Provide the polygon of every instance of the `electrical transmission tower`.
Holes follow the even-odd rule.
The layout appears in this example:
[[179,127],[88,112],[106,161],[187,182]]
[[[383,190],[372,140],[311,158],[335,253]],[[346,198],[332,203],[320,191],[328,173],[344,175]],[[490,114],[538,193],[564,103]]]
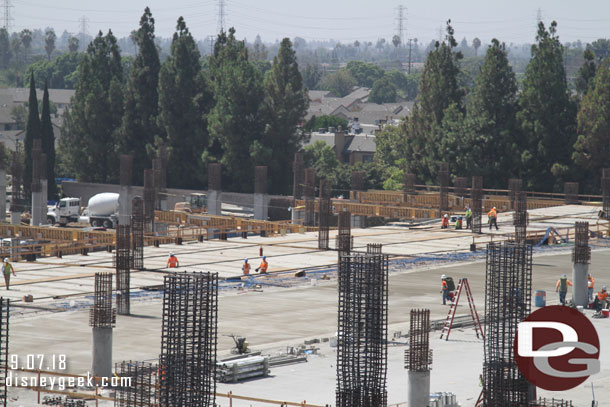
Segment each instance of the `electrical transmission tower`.
[[219,33],[225,30],[226,20],[225,21],[226,13],[226,0],[218,0],[218,15],[217,30]]
[[397,35],[399,36],[400,40],[400,46],[404,46],[405,40],[406,23],[405,25],[406,17],[406,9],[403,5],[399,5],[397,8],[398,14],[396,19],[397,21]]
[[3,28],[7,30],[10,34],[10,31],[12,27],[12,21],[13,19],[11,15],[11,8],[13,7],[11,3],[11,0],[2,0],[3,14]]
[[89,19],[85,16],[83,15],[79,20],[80,31],[79,34],[80,47],[82,50],[86,50],[87,46],[86,45],[86,39],[88,32],[88,25]]

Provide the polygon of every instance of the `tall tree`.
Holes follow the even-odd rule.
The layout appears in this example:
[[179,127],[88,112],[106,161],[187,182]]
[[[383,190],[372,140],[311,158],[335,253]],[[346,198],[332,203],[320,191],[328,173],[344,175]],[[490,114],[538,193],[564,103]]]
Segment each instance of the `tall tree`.
[[601,168],[610,167],[610,59],[606,59],[599,65],[596,75],[589,88],[589,92],[584,96],[577,119],[578,127],[578,137],[574,145],[573,160],[584,172],[582,180],[597,187]]
[[47,54],[48,59],[50,62],[51,56],[56,47],[55,41],[56,42],[57,37],[53,29],[48,29],[45,33],[45,47],[44,47]]
[[20,36],[24,49],[24,58],[27,64],[28,57],[28,54],[31,48],[32,38],[32,33],[29,29],[25,29],[21,31]]
[[585,95],[591,86],[596,73],[595,55],[591,49],[587,48],[584,52],[584,62],[579,70],[578,75],[576,81],[576,88],[580,95]]
[[8,68],[11,58],[11,49],[10,38],[8,32],[5,28],[0,28],[0,68]]
[[478,50],[481,45],[481,40],[477,37],[476,36],[473,40],[473,47],[475,51],[475,58],[478,54]]
[[160,70],[159,89],[159,126],[165,130],[169,150],[168,173],[168,183],[174,187],[193,188],[200,188],[203,172],[201,155],[208,144],[207,122],[205,118],[210,97],[206,91],[206,83],[201,71],[200,54],[194,39],[186,26],[184,19],[180,16],[172,41],[170,54],[164,62]]
[[409,169],[425,180],[430,181],[435,180],[439,162],[443,161],[440,150],[442,134],[441,130],[445,111],[450,106],[455,104],[457,108],[461,109],[464,92],[458,84],[459,64],[462,54],[453,50],[458,45],[454,37],[454,31],[449,20],[446,27],[447,32],[445,40],[441,43],[436,42],[435,47],[429,54],[426,60],[420,82],[416,106],[413,111],[407,127],[407,155]]
[[304,81],[304,85],[310,90],[318,89],[316,88],[320,80],[322,75],[318,65],[316,64],[307,64],[305,68],[304,68],[302,72],[302,76]]
[[73,53],[78,51],[80,43],[79,39],[76,37],[70,37],[68,40],[68,46],[69,52]]
[[213,143],[210,151],[204,153],[203,158],[205,163],[219,159],[226,171],[229,188],[244,191],[252,190],[253,178],[253,164],[251,158],[251,147],[254,141],[261,139],[264,130],[259,105],[264,96],[260,71],[248,62],[248,53],[244,42],[235,39],[235,29],[231,28],[228,33],[223,31],[219,34],[214,47],[214,53],[210,59],[210,77],[214,94],[215,104],[208,117],[208,129]]
[[135,35],[135,40],[138,48],[138,52],[133,63],[125,97],[125,111],[123,123],[122,152],[133,154],[133,174],[136,182],[142,182],[144,169],[150,168],[150,159],[153,154],[155,136],[161,136],[159,127],[157,126],[158,106],[158,86],[160,66],[159,54],[155,42],[155,21],[149,8],[147,6],[140,20],[140,26]]
[[105,183],[118,180],[118,156],[121,152],[116,150],[123,112],[123,70],[119,47],[113,34],[110,30],[105,37],[101,31],[89,45],[78,68],[78,79],[70,110],[65,111],[60,147],[62,168],[70,175],[82,181]]
[[41,121],[41,137],[42,151],[47,155],[47,166],[46,170],[48,185],[48,192],[47,199],[53,199],[56,195],[55,170],[55,161],[56,157],[55,146],[55,139],[51,117],[49,97],[48,84],[45,82],[42,104]]
[[331,91],[336,97],[343,97],[351,93],[353,88],[356,84],[355,80],[348,70],[344,69],[340,69],[336,72],[331,74],[326,75],[322,80],[322,87],[327,90]]
[[531,46],[532,57],[526,69],[523,85],[519,97],[520,110],[517,117],[523,136],[523,141],[521,158],[523,169],[522,177],[526,179],[531,189],[542,190],[557,189],[561,188],[561,177],[568,174],[571,155],[571,150],[565,146],[573,146],[575,139],[576,106],[570,98],[563,61],[563,48],[557,35],[557,23],[553,21],[548,30],[541,21],[538,26],[537,43]]
[[274,57],[272,69],[266,74],[264,82],[265,97],[264,106],[267,124],[265,130],[262,145],[269,152],[273,151],[273,156],[253,157],[258,164],[269,166],[270,182],[269,189],[274,192],[287,193],[291,182],[291,167],[294,154],[300,149],[303,142],[307,140],[307,135],[297,127],[303,120],[306,114],[309,103],[308,91],[304,88],[302,78],[298,68],[295,52],[289,39],[285,37],[281,43],[278,55]]
[[396,86],[391,80],[390,76],[383,76],[383,77],[375,81],[372,88],[369,96],[369,100],[374,103],[380,104],[385,103],[392,103],[396,102],[397,92]]
[[41,139],[41,127],[39,115],[36,87],[33,75],[30,75],[30,90],[28,104],[28,117],[24,142],[24,165],[23,182],[25,194],[25,198],[29,199],[31,190],[32,174],[32,152],[34,139]]

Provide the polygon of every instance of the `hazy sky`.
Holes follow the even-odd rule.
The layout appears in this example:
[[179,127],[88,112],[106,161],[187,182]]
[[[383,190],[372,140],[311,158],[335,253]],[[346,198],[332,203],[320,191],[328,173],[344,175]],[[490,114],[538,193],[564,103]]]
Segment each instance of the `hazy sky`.
[[[238,37],[252,41],[258,33],[267,43],[282,38],[299,36],[309,40],[324,40],[332,38],[345,42],[352,42],[357,39],[374,41],[378,38],[390,39],[397,32],[399,3],[405,6],[405,38],[417,38],[424,43],[439,36],[439,30],[448,18],[452,19],[458,41],[465,37],[470,41],[477,35],[484,43],[495,37],[507,43],[533,42],[538,8],[544,22],[557,21],[561,41],[574,41],[579,39],[586,43],[601,37],[610,37],[610,0],[585,0],[577,1],[555,0],[514,0],[508,1],[488,0],[432,1],[405,2],[386,0],[343,0],[339,1],[319,0],[226,0],[226,27],[235,26]],[[12,29],[53,27],[59,36],[65,30],[75,34],[80,32],[80,17],[87,16],[89,35],[101,30],[107,31],[110,27],[119,38],[137,27],[143,8],[149,5],[155,18],[157,36],[171,37],[177,18],[183,15],[192,33],[199,39],[217,33],[219,0],[171,0],[167,1],[111,0],[98,1],[84,0],[11,0]]]

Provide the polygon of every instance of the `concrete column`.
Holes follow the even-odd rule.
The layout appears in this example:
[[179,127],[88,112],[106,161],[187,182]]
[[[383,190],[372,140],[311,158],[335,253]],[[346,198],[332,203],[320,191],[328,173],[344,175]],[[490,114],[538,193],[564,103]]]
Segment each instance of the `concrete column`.
[[0,222],[5,222],[6,220],[6,170],[2,168],[0,170]]
[[430,395],[430,371],[418,372],[412,371],[408,371],[408,401],[407,405],[412,406],[425,407],[429,405]]
[[41,224],[46,224],[47,222],[47,214],[48,210],[47,206],[48,198],[48,181],[46,178],[42,179],[41,180],[41,200],[42,198],[41,206],[41,210],[40,214],[41,218]]
[[132,212],[130,194],[130,190],[131,188],[127,185],[121,185],[120,189],[119,198],[119,225],[130,225],[130,219]]
[[17,212],[11,211],[11,224],[13,225],[17,225],[17,226],[21,224],[21,212]]
[[352,215],[351,218],[351,227],[354,228],[365,228],[366,223],[365,222],[365,216],[359,215]]
[[589,302],[588,299],[588,273],[589,265],[585,264],[573,263],[573,269],[572,280],[573,286],[572,288],[573,300],[576,306],[580,305],[586,308]]
[[298,210],[293,207],[291,211],[291,219],[292,223],[304,223],[305,211],[301,209],[298,209]]
[[267,220],[268,216],[268,198],[267,194],[254,194],[254,219],[261,220]]
[[31,211],[31,219],[30,226],[39,226],[41,222],[42,200],[42,192],[38,191],[36,192],[32,191],[31,196],[32,194],[31,202],[32,206]]
[[108,327],[93,327],[92,362],[92,375],[110,377],[112,376],[112,337],[113,329]]
[[208,202],[207,200],[208,205],[207,210],[210,215],[221,215],[221,199],[222,191],[208,190]]

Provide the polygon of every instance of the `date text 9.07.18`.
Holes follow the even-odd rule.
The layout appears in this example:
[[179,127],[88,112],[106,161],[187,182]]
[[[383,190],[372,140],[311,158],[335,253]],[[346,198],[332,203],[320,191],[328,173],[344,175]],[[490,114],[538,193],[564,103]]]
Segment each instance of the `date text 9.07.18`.
[[42,354],[31,354],[23,355],[11,354],[9,367],[12,369],[43,370],[66,370],[67,366],[66,363],[66,354],[52,354],[48,355]]

